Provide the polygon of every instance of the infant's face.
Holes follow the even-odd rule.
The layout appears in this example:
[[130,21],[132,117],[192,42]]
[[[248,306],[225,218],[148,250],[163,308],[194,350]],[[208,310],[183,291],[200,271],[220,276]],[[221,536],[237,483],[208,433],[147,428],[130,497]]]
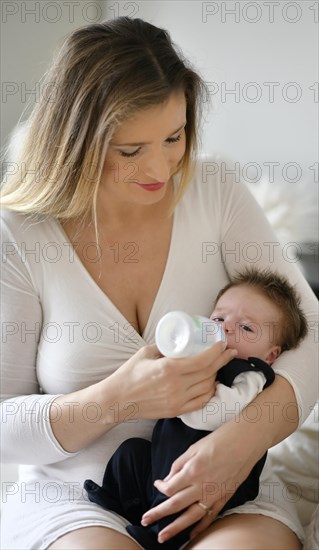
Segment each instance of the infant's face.
[[270,364],[274,361],[279,354],[281,350],[277,343],[278,330],[281,322],[281,314],[279,308],[257,290],[249,286],[243,285],[233,287],[225,292],[218,301],[214,310],[211,316],[212,319],[218,322],[223,326],[227,339],[227,347],[237,349],[239,358],[246,359],[251,356],[257,357]]

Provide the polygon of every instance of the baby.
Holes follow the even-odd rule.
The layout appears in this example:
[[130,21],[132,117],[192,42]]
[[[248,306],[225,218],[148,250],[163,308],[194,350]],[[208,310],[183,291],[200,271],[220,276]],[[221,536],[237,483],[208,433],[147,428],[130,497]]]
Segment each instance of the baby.
[[[221,290],[216,299],[211,319],[222,325],[227,338],[227,347],[238,350],[238,356],[217,372],[215,395],[199,410],[184,414],[177,418],[163,419],[156,422],[150,442],[140,438],[133,438],[123,442],[114,454],[106,467],[102,487],[87,479],[84,485],[90,500],[125,517],[132,525],[127,525],[127,531],[147,550],[165,549],[175,550],[187,541],[194,524],[161,545],[157,540],[158,533],[178,515],[168,516],[147,527],[141,525],[141,517],[146,511],[167,499],[166,495],[158,491],[153,484],[156,479],[164,479],[169,473],[172,463],[195,442],[217,428],[224,422],[237,414],[265,388],[273,382],[275,375],[271,365],[283,351],[296,347],[307,333],[307,324],[303,313],[300,308],[300,300],[294,289],[285,278],[266,270],[247,269]],[[259,490],[259,478],[266,459],[267,452],[258,462],[221,511],[229,509],[256,498]],[[205,509],[209,510],[204,504],[198,503]]]

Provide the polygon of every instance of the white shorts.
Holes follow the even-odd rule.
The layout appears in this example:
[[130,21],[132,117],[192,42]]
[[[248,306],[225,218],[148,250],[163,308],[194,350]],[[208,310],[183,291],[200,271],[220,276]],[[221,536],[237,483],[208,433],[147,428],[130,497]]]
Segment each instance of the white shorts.
[[[26,493],[23,500],[18,493],[12,496],[4,508],[2,516],[2,525],[1,548],[8,550],[44,550],[61,536],[71,531],[85,527],[94,526],[101,526],[113,529],[131,538],[125,528],[128,523],[125,519],[115,513],[109,512],[88,500],[85,492],[72,495],[72,499],[63,487],[61,491],[59,498],[56,502],[56,487],[51,496],[47,489],[44,493],[40,491],[36,494]],[[280,521],[291,529],[303,543],[304,539],[304,530],[298,515],[295,496],[285,487],[280,479],[273,471],[268,457],[261,477],[260,490],[259,494],[255,501],[250,501],[223,514],[223,516],[235,513],[260,514],[268,516]],[[39,494],[45,494],[46,498],[39,498]]]
[[[61,484],[60,496],[57,502],[52,502],[55,498],[46,487],[45,491],[35,491],[34,499],[31,498],[32,484],[30,484],[30,493],[22,499],[18,492],[9,500],[2,511],[1,540],[0,548],[4,550],[45,550],[55,541],[62,536],[72,531],[86,527],[100,526],[110,528],[120,532],[131,538],[125,528],[129,522],[117,514],[105,510],[96,504],[89,501],[85,494],[73,494],[70,501],[70,495]],[[45,495],[45,499],[36,498],[40,494]],[[55,481],[54,486],[58,487]]]
[[286,486],[272,468],[271,456],[268,455],[265,465],[260,478],[260,487],[258,497],[253,501],[248,501],[242,505],[227,511],[220,515],[222,517],[236,513],[255,514],[261,514],[275,519],[281,522],[290,528],[295,533],[302,543],[304,542],[304,529],[299,516],[297,502],[300,498],[299,494],[296,495],[293,490],[294,486]]

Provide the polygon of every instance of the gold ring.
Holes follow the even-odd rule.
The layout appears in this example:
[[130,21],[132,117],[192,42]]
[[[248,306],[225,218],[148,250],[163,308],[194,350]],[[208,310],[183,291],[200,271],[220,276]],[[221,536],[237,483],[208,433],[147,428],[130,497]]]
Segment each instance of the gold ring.
[[204,510],[207,515],[211,515],[213,513],[211,508],[210,508],[205,504],[199,501],[195,503],[198,505],[202,510]]

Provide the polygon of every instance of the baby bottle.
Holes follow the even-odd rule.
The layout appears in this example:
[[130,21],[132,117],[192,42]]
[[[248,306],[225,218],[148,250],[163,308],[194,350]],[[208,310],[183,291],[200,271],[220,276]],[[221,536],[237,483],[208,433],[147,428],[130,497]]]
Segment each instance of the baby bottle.
[[158,348],[162,355],[173,358],[190,356],[198,353],[211,346],[218,341],[223,341],[227,346],[226,337],[224,331],[220,324],[208,318],[197,315],[190,315],[182,311],[172,311],[163,316],[158,323],[155,334],[155,340]]

